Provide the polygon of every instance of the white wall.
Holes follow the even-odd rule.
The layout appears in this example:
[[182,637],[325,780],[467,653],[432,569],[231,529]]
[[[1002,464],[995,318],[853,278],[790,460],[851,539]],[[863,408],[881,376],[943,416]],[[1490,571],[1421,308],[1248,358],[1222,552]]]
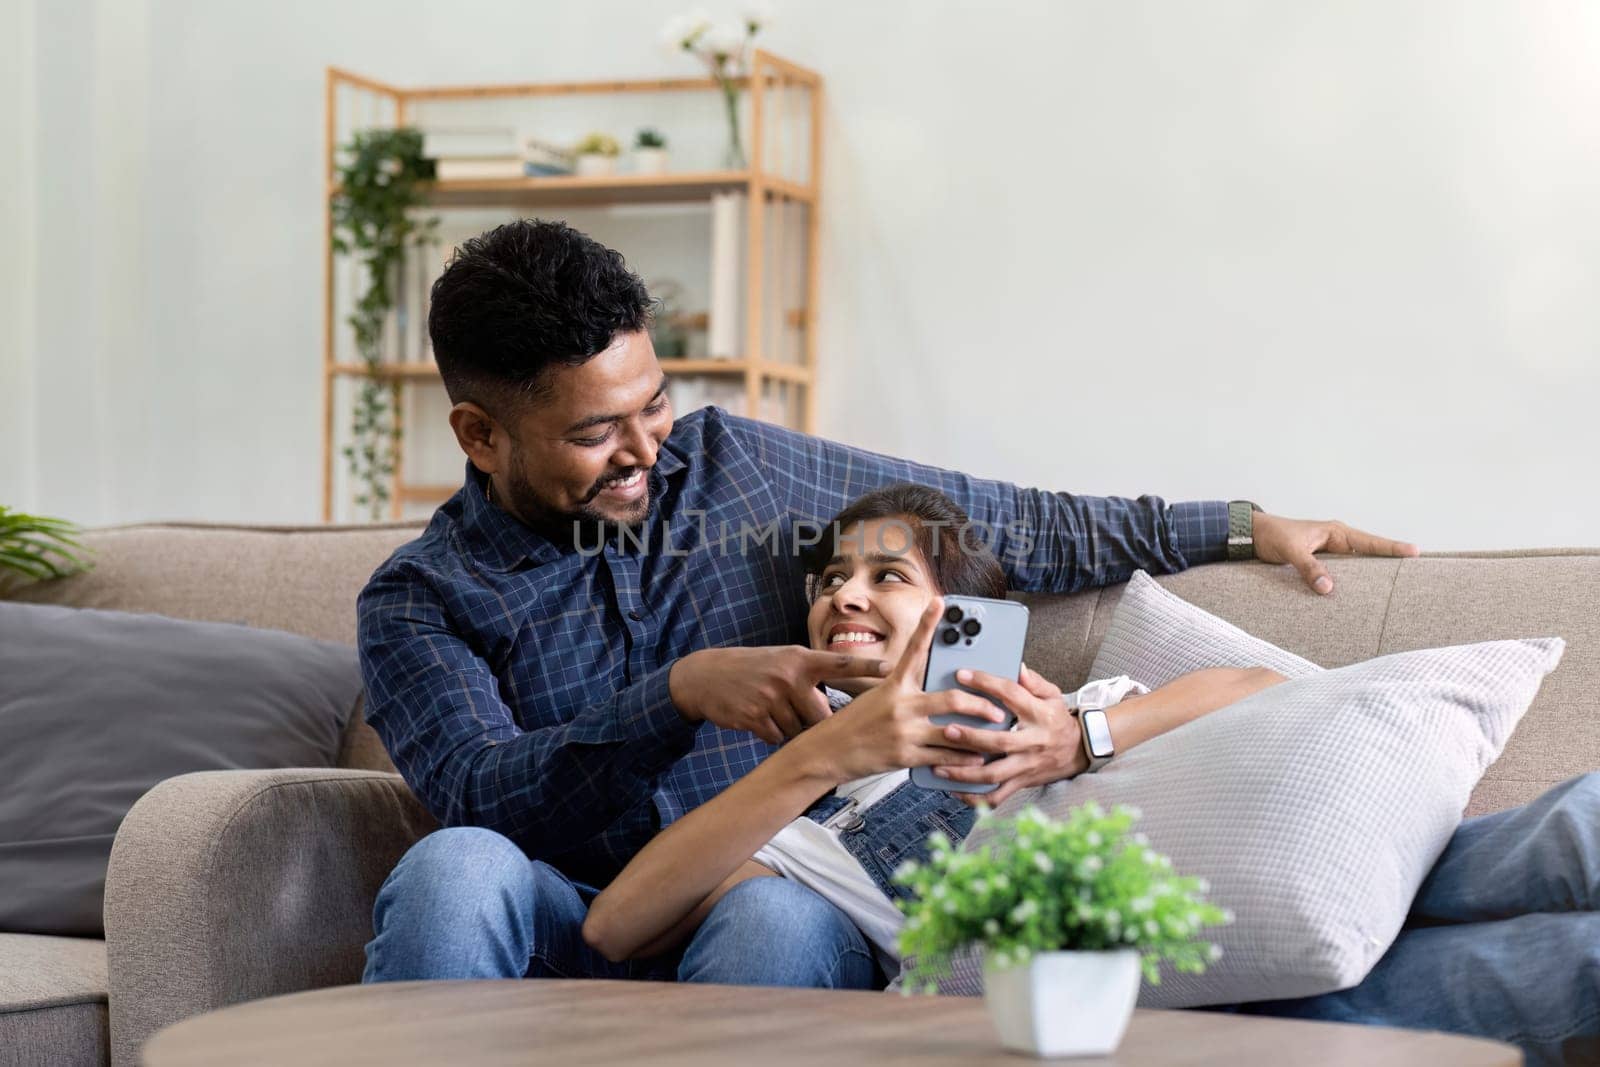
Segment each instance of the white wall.
[[[1332,6],[1256,0],[972,4],[781,2],[767,44],[828,78],[820,392],[824,433],[874,448],[1058,489],[1171,497],[1250,496],[1284,514],[1342,518],[1438,549],[1600,543],[1600,502],[1593,493],[1600,377],[1600,7],[1586,3],[1348,0]],[[679,3],[368,0],[14,2],[32,25],[32,64],[6,63],[0,134],[35,120],[32,154],[0,135],[0,159],[19,168],[32,207],[0,216],[31,234],[32,326],[7,317],[5,365],[0,370],[0,494],[92,523],[158,517],[307,521],[318,514],[321,68],[332,62],[399,83],[635,77],[692,72],[659,51],[655,31]],[[36,403],[14,399],[31,380]]]

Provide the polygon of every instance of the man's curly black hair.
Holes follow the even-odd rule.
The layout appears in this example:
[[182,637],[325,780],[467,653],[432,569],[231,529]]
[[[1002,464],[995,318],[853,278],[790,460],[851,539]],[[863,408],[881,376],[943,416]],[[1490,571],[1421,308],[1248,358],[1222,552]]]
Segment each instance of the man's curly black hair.
[[564,223],[530,219],[507,223],[463,243],[432,287],[428,327],[437,364],[452,403],[473,401],[498,417],[513,414],[522,398],[537,398],[548,390],[543,373],[554,364],[578,366],[609,347],[617,334],[647,328],[653,307],[645,285],[618,254]]

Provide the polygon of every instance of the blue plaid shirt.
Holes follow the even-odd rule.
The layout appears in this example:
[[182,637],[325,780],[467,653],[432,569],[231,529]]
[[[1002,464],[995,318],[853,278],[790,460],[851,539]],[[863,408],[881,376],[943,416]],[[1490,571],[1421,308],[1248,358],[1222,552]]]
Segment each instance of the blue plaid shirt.
[[775,750],[751,735],[684,721],[669,697],[668,672],[678,657],[708,647],[807,644],[805,578],[797,551],[809,523],[820,527],[862,493],[897,481],[936,486],[993,535],[991,542],[1014,590],[1065,592],[1125,581],[1138,567],[1164,574],[1227,556],[1225,502],[1164,503],[1159,497],[1095,498],[1023,488],[872,453],[709,408],[678,418],[650,473],[654,505],[638,540],[617,538],[612,524],[603,549],[549,541],[486,499],[483,476],[468,464],[466,486],[437,511],[422,536],[398,549],[374,574],[358,600],[360,658],[367,688],[366,715],[409,785],[442,823],[493,828],[573,876],[603,884],[661,828],[718,793]]

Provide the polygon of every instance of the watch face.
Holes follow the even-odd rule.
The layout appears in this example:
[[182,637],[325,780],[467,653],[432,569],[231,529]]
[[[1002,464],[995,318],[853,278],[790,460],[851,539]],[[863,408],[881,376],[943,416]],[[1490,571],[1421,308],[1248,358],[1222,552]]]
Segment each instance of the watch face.
[[1103,711],[1086,711],[1079,716],[1090,753],[1096,758],[1110,757],[1115,752],[1106,715]]

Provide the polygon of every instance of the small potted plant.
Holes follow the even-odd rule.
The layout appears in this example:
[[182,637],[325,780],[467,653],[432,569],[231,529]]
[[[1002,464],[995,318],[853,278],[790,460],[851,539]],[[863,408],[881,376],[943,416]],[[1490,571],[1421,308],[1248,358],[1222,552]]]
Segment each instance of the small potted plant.
[[667,171],[668,157],[666,138],[654,128],[646,128],[638,131],[633,152],[635,171],[641,174],[658,174]]
[[596,176],[609,175],[615,173],[615,162],[620,153],[620,147],[615,138],[603,133],[593,132],[584,137],[573,149],[576,160],[575,173],[580,176]]
[[1031,807],[1010,818],[981,815],[966,849],[958,851],[943,835],[933,834],[926,864],[905,863],[895,878],[914,894],[899,904],[907,919],[899,942],[907,964],[903,987],[909,992],[935,991],[957,953],[982,950],[986,1004],[1005,1048],[1044,1057],[1108,1055],[1116,1049],[1132,1016],[1142,978],[1158,985],[1162,960],[1182,972],[1198,973],[1221,953],[1197,935],[1203,928],[1232,921],[1228,913],[1205,900],[1202,880],[1178,876],[1166,858],[1151,851],[1142,835],[1128,833],[1137,813],[1123,806],[1108,812],[1090,802],[1057,821]]

